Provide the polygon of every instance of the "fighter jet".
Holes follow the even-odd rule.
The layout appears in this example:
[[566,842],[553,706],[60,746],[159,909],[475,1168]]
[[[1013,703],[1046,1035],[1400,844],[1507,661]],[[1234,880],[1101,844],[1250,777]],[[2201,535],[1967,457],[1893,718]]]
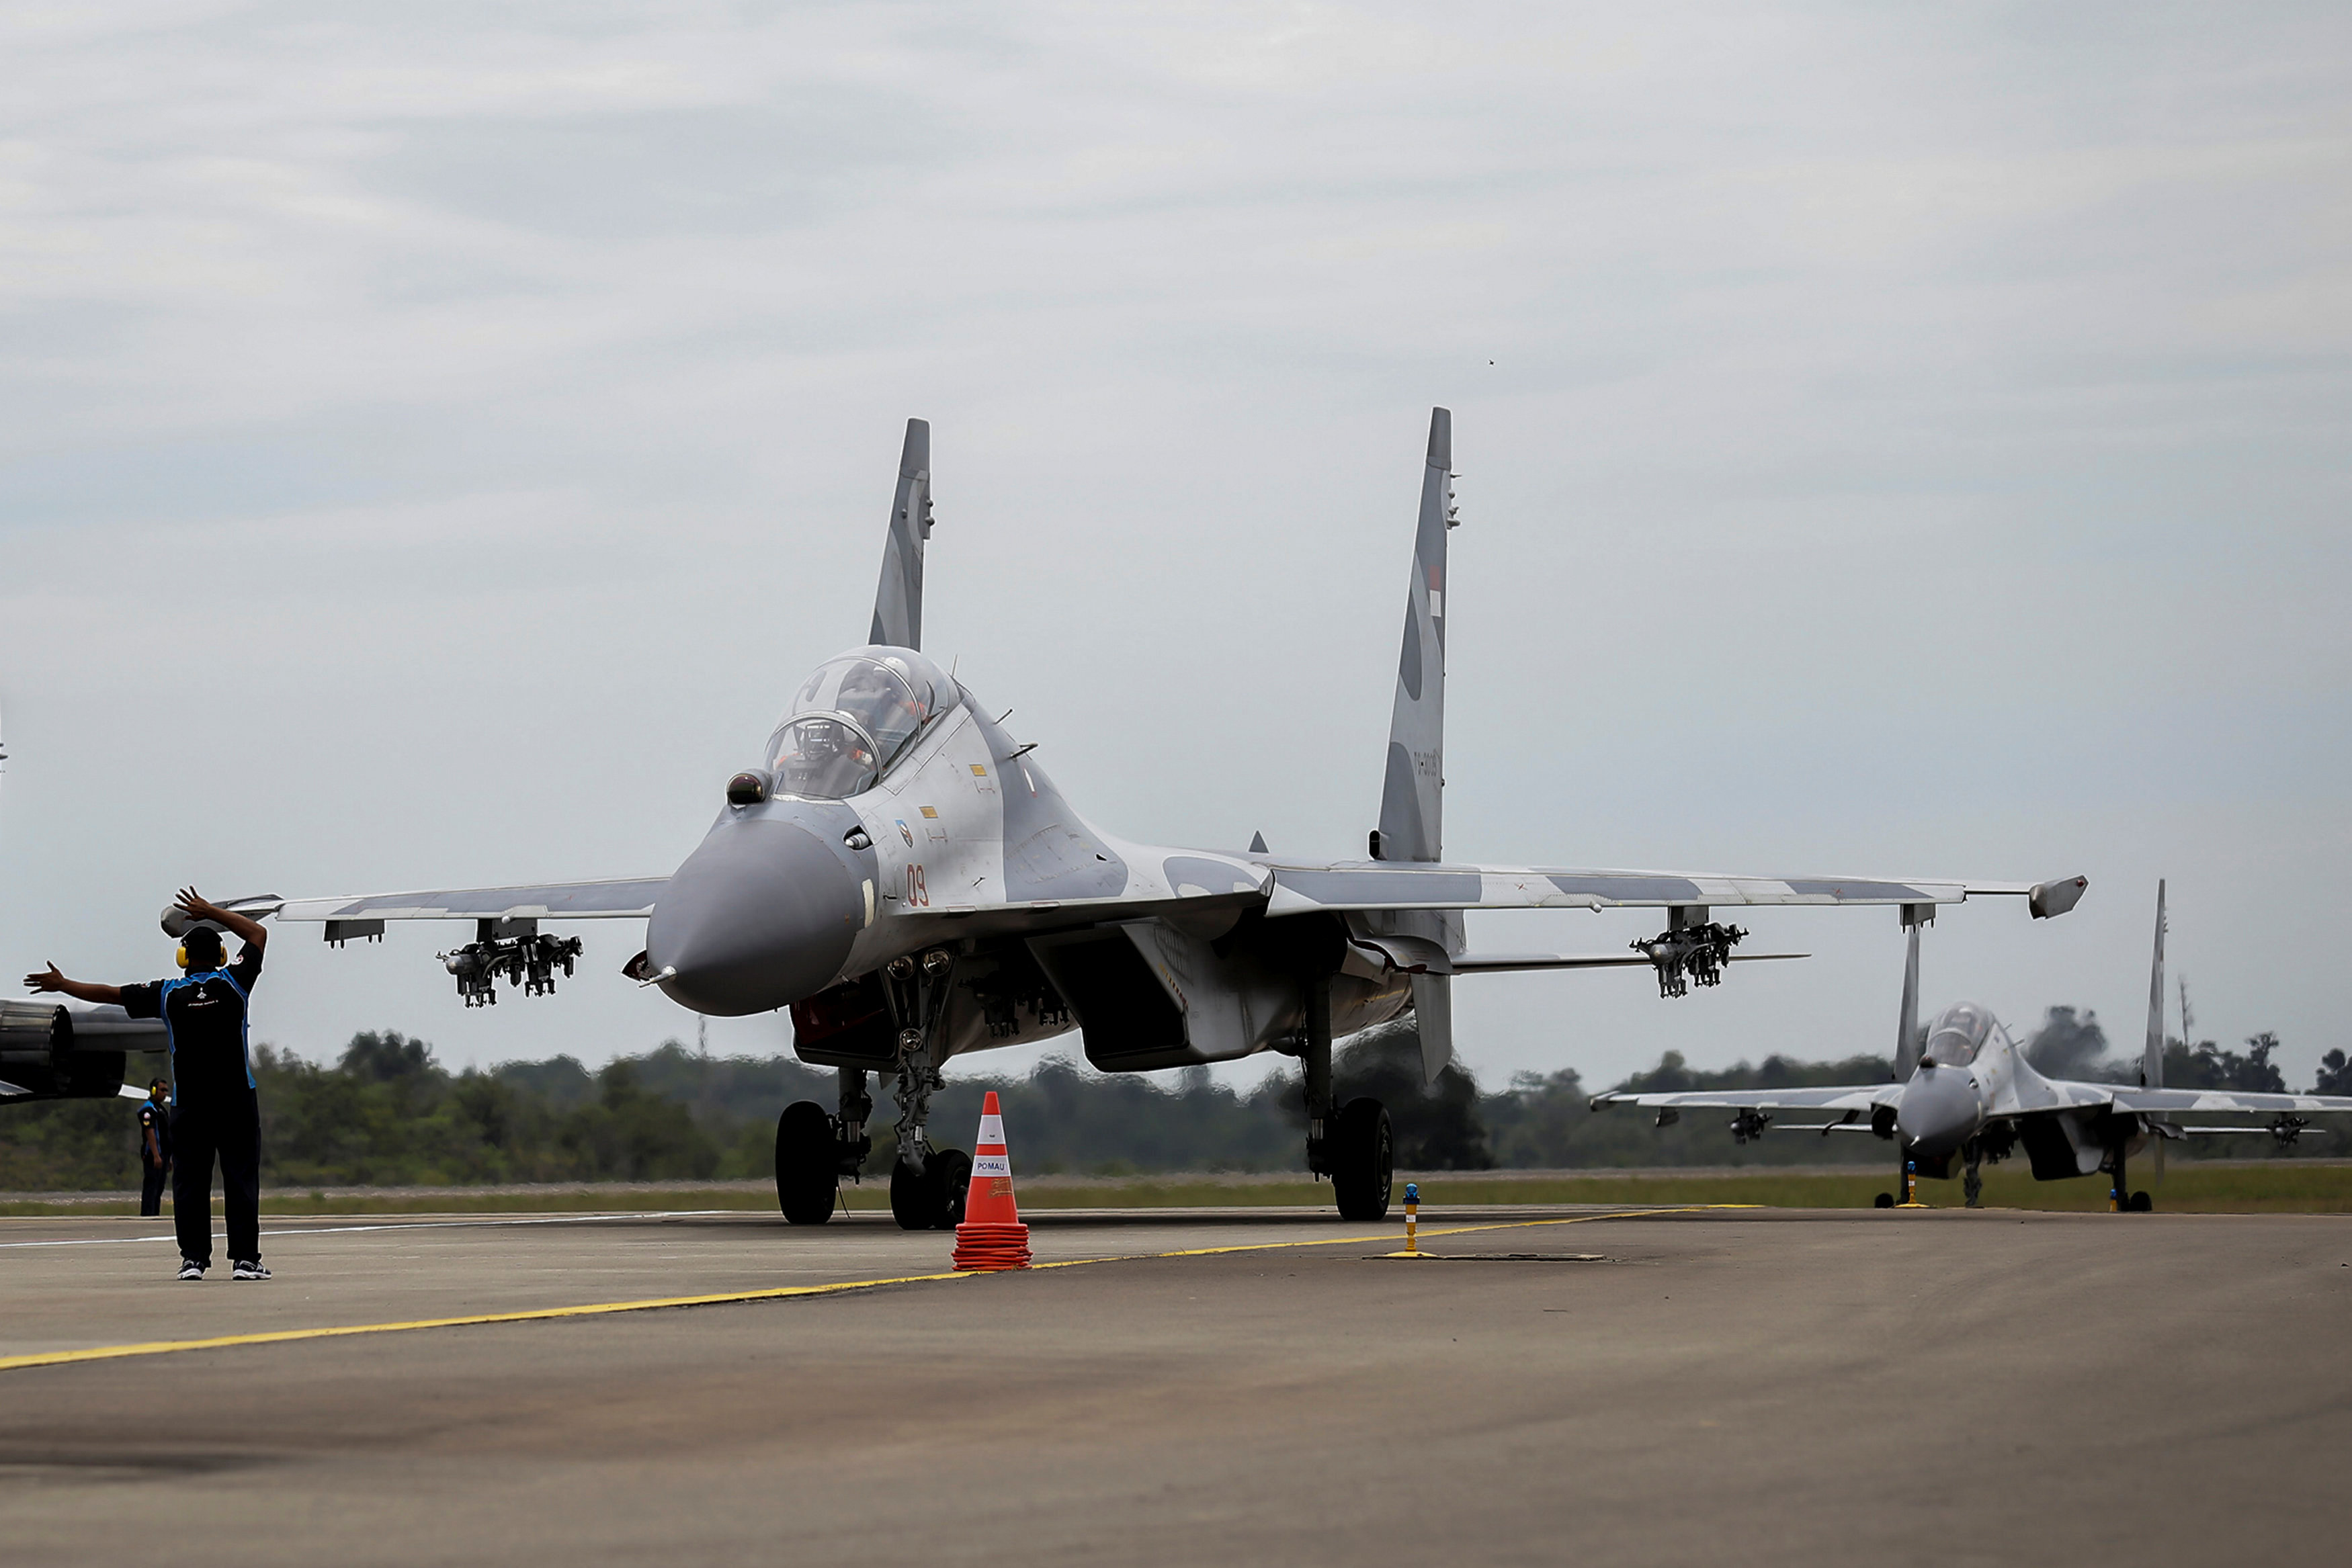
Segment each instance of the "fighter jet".
[[[2016,895],[2040,918],[2069,910],[2085,887],[2080,877],[2039,883],[1696,874],[1446,862],[1441,847],[1448,533],[1457,525],[1449,412],[1437,409],[1430,423],[1379,819],[1364,858],[1325,862],[1276,854],[1260,840],[1235,852],[1155,845],[1115,836],[1079,813],[990,707],[923,650],[924,559],[933,524],[929,424],[908,421],[866,642],[824,662],[800,683],[756,763],[733,776],[704,841],[669,877],[289,900],[278,918],[323,922],[330,944],[381,936],[388,920],[473,919],[477,939],[443,956],[468,1004],[494,1002],[499,980],[541,994],[581,957],[581,939],[542,933],[542,924],[583,919],[646,919],[645,946],[624,972],[699,1013],[733,1017],[789,1009],[799,1058],[839,1070],[838,1104],[787,1106],[775,1137],[779,1207],[795,1223],[822,1223],[871,1151],[869,1073],[892,1078],[898,1113],[890,1204],[906,1228],[950,1227],[959,1216],[969,1156],[929,1144],[928,1103],[951,1057],[1079,1031],[1088,1061],[1105,1071],[1148,1071],[1283,1051],[1302,1061],[1307,1114],[1306,1157],[1349,1218],[1379,1218],[1390,1206],[1391,1145],[1387,1112],[1369,1097],[1333,1103],[1332,1040],[1412,1010],[1432,1081],[1453,1056],[1451,987],[1456,977],[1497,971],[1650,964],[1665,995],[1718,982],[1744,932],[1710,913],[1739,905],[1946,904],[1985,894]],[[1664,907],[1667,928],[1627,953],[1593,956],[1473,951],[1465,940],[1464,910]]]
[[[1601,1094],[1590,1103],[1595,1112],[1618,1104],[1654,1108],[1662,1128],[1693,1109],[1732,1109],[1731,1133],[1742,1144],[1773,1131],[1868,1132],[1899,1145],[1900,1189],[1911,1202],[1910,1176],[1948,1179],[1961,1166],[1966,1207],[1980,1204],[1982,1163],[2000,1161],[2022,1146],[2037,1181],[2107,1175],[2113,1209],[2147,1212],[2154,1207],[2148,1191],[2129,1189],[2127,1160],[2152,1145],[2160,1182],[2166,1144],[2191,1136],[2269,1133],[2282,1147],[2294,1145],[2311,1113],[2352,1113],[2352,1097],[2163,1088],[2165,887],[2159,881],[2146,1042],[2136,1085],[2049,1079],[2035,1070],[2010,1030],[1981,1002],[1958,1001],[1935,1017],[1921,1045],[1917,1019],[1920,927],[1929,921],[1906,916],[1908,936],[1893,1080],[1884,1084],[1748,1091]],[[2268,1124],[2179,1125],[2168,1114],[2263,1114]],[[1840,1121],[1797,1125],[1773,1123],[1776,1113],[1840,1113]],[[1881,1192],[1876,1206],[1897,1207],[1895,1193]]]

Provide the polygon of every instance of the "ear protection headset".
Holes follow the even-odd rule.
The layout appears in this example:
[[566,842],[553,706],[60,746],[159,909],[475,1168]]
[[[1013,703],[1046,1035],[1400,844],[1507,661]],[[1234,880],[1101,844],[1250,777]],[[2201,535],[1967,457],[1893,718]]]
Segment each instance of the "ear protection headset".
[[[175,951],[175,963],[184,971],[192,967],[187,945],[184,940]],[[215,943],[220,961],[226,961],[226,944],[219,939],[219,933],[214,930]],[[212,927],[207,926],[201,929],[211,931]]]

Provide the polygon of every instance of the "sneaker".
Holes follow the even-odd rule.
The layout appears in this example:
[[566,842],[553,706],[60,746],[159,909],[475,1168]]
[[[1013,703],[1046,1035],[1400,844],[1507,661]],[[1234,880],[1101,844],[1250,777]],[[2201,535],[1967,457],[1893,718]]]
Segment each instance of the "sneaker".
[[265,1281],[272,1278],[270,1271],[257,1260],[237,1261],[233,1265],[232,1281]]
[[194,1281],[202,1280],[208,1267],[204,1263],[184,1258],[177,1274],[177,1280],[184,1281]]

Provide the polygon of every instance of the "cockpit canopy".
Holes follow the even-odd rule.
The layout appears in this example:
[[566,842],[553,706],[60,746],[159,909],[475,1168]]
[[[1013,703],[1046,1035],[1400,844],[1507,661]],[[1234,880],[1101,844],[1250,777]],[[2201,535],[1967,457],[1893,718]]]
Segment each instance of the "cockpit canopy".
[[871,788],[951,700],[954,687],[927,659],[908,650],[872,646],[826,662],[809,676],[795,697],[788,716],[770,742],[769,758],[776,793],[819,799],[844,799]]
[[1930,1060],[1939,1066],[1965,1066],[1973,1062],[1989,1036],[1994,1023],[1993,1015],[1980,1004],[1961,1001],[1948,1008],[1932,1021],[1923,1052],[1923,1060]]

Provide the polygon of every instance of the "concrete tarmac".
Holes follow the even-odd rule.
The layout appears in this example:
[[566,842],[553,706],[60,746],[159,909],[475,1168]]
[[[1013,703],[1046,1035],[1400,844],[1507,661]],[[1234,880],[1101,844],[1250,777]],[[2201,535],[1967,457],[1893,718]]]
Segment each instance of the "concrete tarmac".
[[[1433,1252],[1605,1260],[1387,1262],[1401,1229],[1257,1210],[1031,1216],[1039,1257],[1079,1266],[736,1304],[265,1343],[0,1371],[0,1552],[11,1564],[123,1560],[311,1563],[739,1562],[1482,1563],[1769,1562],[2342,1561],[2352,1516],[2352,1221],[2336,1218],[1712,1210],[1429,1236]],[[807,1230],[738,1215],[272,1221],[268,1284],[171,1282],[172,1247],[153,1220],[0,1220],[0,1355],[940,1273],[951,1241],[863,1219]]]

